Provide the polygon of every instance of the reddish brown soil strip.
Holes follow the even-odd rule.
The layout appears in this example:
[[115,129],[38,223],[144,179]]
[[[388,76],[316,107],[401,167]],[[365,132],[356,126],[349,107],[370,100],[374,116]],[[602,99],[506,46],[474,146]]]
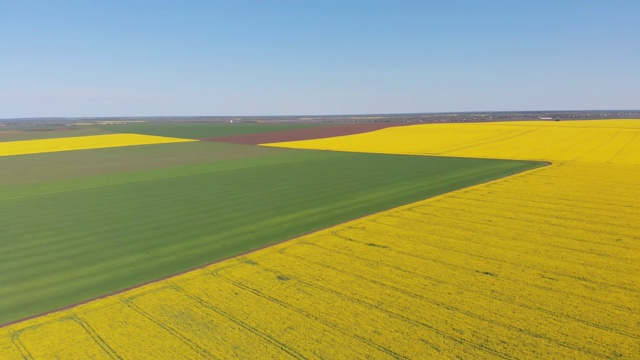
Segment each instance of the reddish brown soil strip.
[[307,140],[332,137],[356,134],[378,130],[390,127],[409,125],[416,125],[411,123],[364,123],[362,124],[350,124],[311,128],[287,130],[263,133],[236,135],[219,137],[205,138],[199,140],[222,142],[239,144],[254,145],[290,141]]
[[5,136],[16,135],[21,133],[21,131],[7,130],[5,131],[0,131],[0,136]]

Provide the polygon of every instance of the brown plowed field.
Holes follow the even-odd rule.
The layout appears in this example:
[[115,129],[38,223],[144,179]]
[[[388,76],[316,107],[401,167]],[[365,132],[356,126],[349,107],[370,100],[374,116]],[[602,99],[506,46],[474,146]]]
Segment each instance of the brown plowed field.
[[22,132],[18,131],[7,130],[5,131],[0,131],[0,136],[7,136],[19,134]]
[[369,123],[365,124],[352,124],[331,126],[300,129],[279,131],[263,133],[237,135],[206,138],[200,140],[221,142],[252,145],[289,141],[306,140],[340,136],[349,135],[373,131],[390,127],[408,125],[413,125],[410,123]]

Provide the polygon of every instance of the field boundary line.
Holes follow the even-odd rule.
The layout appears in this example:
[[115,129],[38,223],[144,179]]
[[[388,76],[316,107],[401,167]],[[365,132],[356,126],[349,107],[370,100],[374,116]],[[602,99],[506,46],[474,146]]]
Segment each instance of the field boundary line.
[[[430,202],[453,193],[470,190],[482,186],[488,185],[492,183],[526,175],[540,170],[562,165],[564,163],[553,163],[548,161],[526,160],[500,159],[474,158],[485,160],[505,160],[517,162],[530,161],[536,162],[540,165],[533,168],[527,169],[502,177],[482,182],[476,184],[422,199],[413,202],[372,213],[368,213],[356,218],[351,219],[315,230],[299,234],[293,237],[274,242],[257,248],[220,259],[176,273],[156,279],[148,281],[116,291],[71,304],[55,309],[5,323],[0,325],[0,330],[9,326],[38,318],[72,309],[83,305],[114,296],[121,295],[129,291],[183,275],[196,270],[201,270],[213,265],[232,259],[236,259],[255,252],[282,244],[309,235],[362,220],[380,213],[395,210],[409,209],[417,203]],[[425,156],[418,154],[387,154],[394,155]],[[438,156],[441,157],[451,157],[449,156]]]

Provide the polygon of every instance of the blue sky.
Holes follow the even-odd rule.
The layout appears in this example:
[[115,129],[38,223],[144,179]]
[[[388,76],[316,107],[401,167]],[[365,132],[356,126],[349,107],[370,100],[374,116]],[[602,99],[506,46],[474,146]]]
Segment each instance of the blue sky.
[[58,1],[0,0],[0,118],[54,116],[250,115],[318,114],[601,109],[640,109],[640,1],[455,0],[413,1],[298,0],[158,1]]

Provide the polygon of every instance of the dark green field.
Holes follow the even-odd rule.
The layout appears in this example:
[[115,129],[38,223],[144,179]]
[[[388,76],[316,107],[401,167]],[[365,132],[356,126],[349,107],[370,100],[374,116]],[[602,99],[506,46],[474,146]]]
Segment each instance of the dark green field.
[[0,157],[0,303],[0,324],[51,310],[153,280],[361,216],[535,167],[538,163],[528,162],[327,152],[283,149],[204,142],[194,142],[4,157]]

